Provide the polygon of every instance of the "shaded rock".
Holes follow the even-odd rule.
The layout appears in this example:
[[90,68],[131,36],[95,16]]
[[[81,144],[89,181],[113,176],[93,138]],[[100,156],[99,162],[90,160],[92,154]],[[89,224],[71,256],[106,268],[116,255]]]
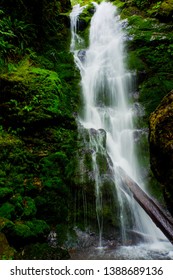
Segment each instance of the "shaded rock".
[[51,232],[50,230],[50,232],[47,239],[49,245],[52,247],[56,248],[57,244],[57,233],[56,232],[52,230]]
[[10,245],[17,249],[17,250],[21,247],[31,243],[34,242],[43,241],[47,238],[45,236],[47,235],[50,229],[46,222],[42,220],[38,220],[34,219],[30,221],[15,221],[15,223],[7,224],[4,226],[3,231],[8,239]]
[[84,31],[88,26],[92,17],[93,13],[95,12],[95,8],[93,4],[92,3],[88,5],[87,5],[81,14],[80,14],[78,22],[78,30],[80,31]]
[[6,259],[6,260],[9,259],[13,259],[15,251],[12,247],[11,248],[4,234],[2,233],[0,233],[0,245],[1,243],[0,250],[0,258],[1,260]]
[[98,144],[101,145],[104,149],[106,146],[106,131],[103,129],[98,129],[98,130],[91,128],[89,131],[90,139],[93,138],[97,139],[96,140],[96,142],[100,143]]
[[138,73],[137,80],[138,78],[138,83],[142,83],[146,78],[147,75],[146,70],[139,70]]
[[74,185],[76,188],[77,192],[75,200],[77,209],[76,216],[77,225],[81,228],[81,223],[82,225],[85,216],[85,229],[87,225],[94,231],[98,232],[98,219],[95,206],[96,200],[100,199],[96,190],[98,186],[102,203],[99,215],[101,215],[104,220],[104,226],[103,233],[106,234],[113,231],[114,226],[118,227],[118,220],[117,216],[118,210],[117,203],[115,203],[116,197],[115,185],[114,180],[114,176],[112,168],[112,163],[111,159],[107,153],[106,148],[106,131],[102,129],[95,130],[94,128],[86,129],[79,125],[80,131],[81,143],[82,147],[78,152],[78,158],[76,166],[76,171],[73,177]]
[[144,108],[142,107],[140,103],[136,102],[133,104],[133,110],[135,114],[135,116],[140,117],[144,116],[145,114]]
[[24,247],[24,249],[19,253],[15,255],[15,259],[32,260],[59,260],[63,259],[63,260],[71,258],[69,257],[68,251],[59,247],[55,248],[51,247],[46,243],[35,243],[37,244],[32,244],[28,246]]
[[87,26],[87,22],[83,19],[79,19],[78,22],[78,30],[81,31],[85,30],[85,29]]
[[[2,87],[2,92],[0,96],[1,108],[1,113],[0,120],[2,119],[3,124],[8,127],[10,126],[14,128],[19,127],[24,127],[30,129],[34,129],[38,130],[38,126],[43,127],[56,124],[59,118],[62,122],[62,115],[66,114],[64,109],[66,96],[63,95],[63,88],[61,82],[57,73],[56,72],[34,67],[32,67],[29,60],[23,60],[15,71],[11,72],[10,75],[5,74],[1,75],[0,79]],[[71,112],[68,110],[69,116],[71,116]]]
[[173,16],[173,4],[172,0],[165,0],[161,3],[158,13],[158,15],[157,15],[161,20],[166,21],[171,21]]
[[141,137],[141,136],[146,135],[147,137],[148,133],[148,129],[146,128],[142,129],[138,129],[134,130],[133,135],[135,143],[136,142],[140,141]]
[[172,202],[173,204],[173,90],[168,95],[164,97],[161,103],[154,112],[150,115],[150,123],[149,140],[150,144],[151,166],[152,170],[159,182],[161,182],[164,186],[164,192],[168,208],[173,215]]
[[78,56],[82,63],[83,62],[84,62],[86,54],[86,50],[79,50],[77,56],[78,54]]

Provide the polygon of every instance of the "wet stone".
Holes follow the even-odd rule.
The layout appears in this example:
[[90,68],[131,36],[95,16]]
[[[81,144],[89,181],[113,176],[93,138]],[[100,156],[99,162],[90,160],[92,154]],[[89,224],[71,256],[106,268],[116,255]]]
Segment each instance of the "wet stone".
[[79,50],[77,55],[81,62],[84,62],[85,61],[86,51],[87,50]]

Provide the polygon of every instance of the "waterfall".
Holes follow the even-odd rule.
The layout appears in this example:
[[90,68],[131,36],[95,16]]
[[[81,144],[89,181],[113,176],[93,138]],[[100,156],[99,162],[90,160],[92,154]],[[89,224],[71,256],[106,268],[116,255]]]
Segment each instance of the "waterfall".
[[78,42],[79,44],[84,41],[82,39],[77,33],[77,32],[79,16],[82,12],[84,10],[85,6],[82,6],[81,8],[80,4],[78,4],[74,6],[72,11],[70,15],[71,29],[71,41],[70,48],[71,52],[75,51],[75,49]]
[[[118,199],[119,211],[119,218],[121,226],[121,238],[123,244],[127,244],[130,232],[140,232],[144,237],[144,241],[152,243],[157,241],[164,236],[140,206],[136,202],[130,193],[124,189],[119,172],[117,167],[121,167],[145,192],[145,185],[142,181],[138,161],[135,154],[134,135],[135,128],[133,124],[134,112],[129,101],[131,91],[133,90],[133,74],[128,71],[125,66],[126,56],[124,45],[126,35],[122,28],[122,22],[120,19],[115,6],[108,2],[103,2],[99,4],[94,3],[95,11],[91,21],[89,40],[89,46],[83,53],[82,59],[80,56],[80,50],[84,46],[81,38],[77,33],[77,26],[78,18],[83,9],[78,5],[75,6],[71,14],[71,27],[72,33],[71,50],[74,54],[75,62],[81,73],[81,84],[83,103],[83,110],[79,117],[80,124],[88,131],[89,137],[89,145],[92,151],[92,163],[95,182],[96,209],[99,232],[99,246],[102,246],[103,224],[103,217],[102,210],[103,206],[102,179],[99,163],[97,159],[99,154],[103,155],[113,175],[114,185],[113,195]],[[106,144],[104,146],[103,133],[105,137]]]

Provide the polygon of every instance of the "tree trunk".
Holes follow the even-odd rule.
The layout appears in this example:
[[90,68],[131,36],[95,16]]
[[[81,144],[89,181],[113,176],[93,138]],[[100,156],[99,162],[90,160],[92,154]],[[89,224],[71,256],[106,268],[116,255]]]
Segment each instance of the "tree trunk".
[[121,167],[118,167],[121,177],[125,187],[127,186],[129,188],[133,195],[135,199],[150,217],[156,225],[163,233],[169,240],[173,245],[173,220],[163,208],[155,201],[144,192],[126,173]]

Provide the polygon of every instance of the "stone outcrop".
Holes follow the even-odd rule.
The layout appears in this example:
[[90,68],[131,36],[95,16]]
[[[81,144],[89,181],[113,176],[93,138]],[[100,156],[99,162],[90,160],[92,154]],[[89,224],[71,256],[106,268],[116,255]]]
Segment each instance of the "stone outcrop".
[[151,163],[151,167],[158,181],[162,183],[164,187],[164,193],[168,208],[173,215],[173,208],[172,210],[173,200],[173,89],[168,95],[164,97],[162,101],[155,111],[151,114],[150,119],[150,132],[149,139],[150,145]]

